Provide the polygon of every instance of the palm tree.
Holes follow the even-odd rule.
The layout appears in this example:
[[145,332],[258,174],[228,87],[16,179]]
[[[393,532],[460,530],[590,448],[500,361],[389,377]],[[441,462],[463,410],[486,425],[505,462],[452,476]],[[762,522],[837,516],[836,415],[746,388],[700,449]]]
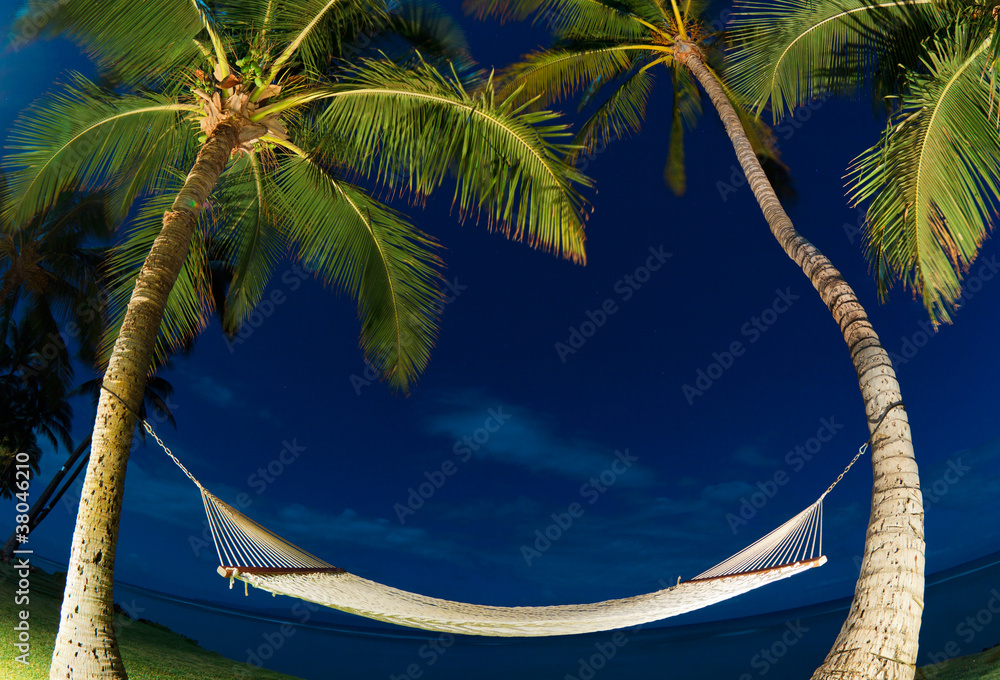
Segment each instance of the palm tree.
[[[92,434],[87,434],[77,445],[43,491],[37,496],[27,514],[27,521],[23,523],[27,528],[28,535],[34,532],[38,525],[44,520],[66,492],[71,488],[79,475],[87,465]],[[138,416],[144,420],[151,409],[163,420],[167,421],[176,428],[176,422],[168,404],[169,397],[173,392],[173,386],[162,377],[151,375],[147,380],[144,397]],[[94,378],[83,383],[70,392],[70,396],[85,394],[91,396],[96,410],[100,395],[102,378]],[[0,550],[0,559],[10,559],[18,543],[19,532],[15,529]],[[140,428],[135,433],[145,442],[145,430]],[[1,485],[7,480],[0,480]]]
[[440,307],[439,264],[432,239],[344,175],[367,177],[421,198],[454,174],[455,202],[462,214],[480,214],[503,233],[576,261],[583,261],[582,202],[574,187],[586,180],[563,160],[565,127],[554,123],[555,114],[523,111],[510,99],[497,96],[490,77],[472,79],[459,64],[440,72],[420,54],[401,62],[363,57],[348,48],[353,40],[392,23],[385,6],[365,0],[304,0],[292,4],[257,0],[147,0],[61,0],[30,3],[43,33],[68,35],[88,51],[116,88],[101,88],[79,76],[27,112],[14,129],[7,159],[10,199],[4,220],[16,224],[53,202],[58,191],[69,186],[108,191],[111,215],[120,220],[136,209],[130,236],[111,266],[127,276],[141,252],[137,278],[112,290],[112,305],[128,297],[105,374],[72,549],[50,678],[126,678],[112,624],[113,566],[129,445],[153,354],[181,342],[203,324],[210,301],[206,232],[226,252],[234,274],[226,302],[233,327],[254,310],[276,261],[290,251],[325,281],[357,299],[363,352],[397,389],[405,390],[427,363]]
[[[4,337],[17,308],[22,305],[40,333],[63,351],[69,338],[78,342],[81,360],[92,361],[102,330],[102,320],[100,315],[99,266],[104,251],[97,244],[111,235],[103,216],[103,201],[100,195],[79,196],[71,192],[61,192],[46,209],[27,217],[17,228],[0,231],[0,337]],[[0,211],[6,212],[7,206],[0,202]],[[0,178],[0,192],[6,183]]]
[[[72,389],[74,371],[70,347],[75,342],[77,358],[89,364],[96,358],[105,315],[100,271],[105,251],[103,244],[111,234],[104,216],[104,199],[99,195],[81,196],[64,191],[53,208],[33,217],[27,226],[0,235],[0,338],[5,339],[0,354],[0,371],[7,371],[0,379],[0,425],[0,461],[13,459],[14,452],[28,452],[33,471],[38,472],[41,452],[35,435],[43,435],[54,446],[72,447],[69,430],[72,411],[68,399],[77,394],[91,395],[96,409],[100,388],[100,379],[89,380]],[[91,439],[89,433],[74,449],[44,491],[35,498],[26,522],[30,534],[71,486],[86,461]],[[165,400],[174,390],[166,380],[153,375],[148,381],[140,418],[150,406],[177,427]],[[0,463],[0,497],[10,497],[15,482],[12,466]],[[14,531],[0,550],[0,559],[10,558],[19,534]],[[16,308],[24,312],[21,324],[12,323]],[[82,458],[83,462],[60,487],[65,477]],[[0,174],[0,186],[5,186],[5,178]]]
[[29,318],[22,323],[8,322],[6,326],[7,335],[0,344],[0,497],[9,499],[18,488],[14,463],[16,453],[26,453],[32,470],[37,473],[42,452],[38,442],[38,436],[44,436],[54,448],[63,445],[68,451],[71,447],[69,430],[73,413],[67,398],[72,385],[72,367],[64,350],[53,354],[47,351],[53,344],[40,330],[35,320]]
[[[79,197],[66,191],[58,196],[52,207],[34,216],[20,229],[0,233],[0,405],[3,414],[0,418],[0,496],[9,497],[15,481],[11,464],[15,451],[28,452],[32,468],[37,472],[41,452],[35,435],[46,436],[55,448],[62,443],[70,450],[69,425],[73,413],[68,401],[74,374],[69,344],[77,342],[77,354],[84,360],[92,359],[101,331],[98,279],[100,252],[93,242],[107,235],[100,196]],[[6,183],[0,175],[0,188]]]
[[818,95],[830,92],[852,93],[865,88],[892,113],[880,140],[855,160],[850,172],[851,199],[857,204],[871,198],[863,233],[866,252],[883,297],[897,280],[921,297],[933,324],[948,322],[961,302],[962,280],[974,261],[1000,204],[1000,138],[997,127],[997,66],[1000,44],[996,39],[997,3],[978,0],[963,2],[920,0],[812,0],[786,3],[745,2],[733,18],[732,84],[760,114],[769,103],[775,120]]
[[508,88],[517,87],[519,101],[536,97],[546,104],[585,91],[589,102],[604,93],[595,111],[583,125],[578,141],[585,146],[638,131],[657,66],[669,69],[674,79],[674,129],[687,78],[692,77],[703,87],[720,116],[744,172],[774,237],[809,279],[838,324],[855,366],[872,437],[873,497],[864,558],[850,614],[830,656],[815,677],[860,678],[913,678],[923,591],[924,550],[921,493],[906,414],[901,407],[899,388],[889,359],[856,296],[828,259],[796,232],[767,179],[743,126],[732,92],[708,59],[718,40],[696,16],[700,3],[669,0],[468,0],[478,14],[523,19],[540,12],[556,33],[553,47],[527,56],[503,76]]

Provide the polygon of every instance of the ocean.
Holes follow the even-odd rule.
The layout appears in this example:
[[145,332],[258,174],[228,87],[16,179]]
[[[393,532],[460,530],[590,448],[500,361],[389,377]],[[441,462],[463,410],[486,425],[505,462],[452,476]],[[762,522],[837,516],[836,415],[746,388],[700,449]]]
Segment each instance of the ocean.
[[[637,628],[583,635],[545,638],[491,638],[433,633],[379,624],[287,598],[278,598],[279,614],[230,608],[210,602],[186,600],[130,584],[116,583],[116,600],[127,610],[196,640],[201,646],[233,659],[233,677],[241,677],[250,667],[261,666],[310,680],[337,678],[394,680],[567,680],[662,678],[677,680],[784,678],[807,678],[824,658],[845,618],[849,599],[722,621],[674,625],[668,621]],[[1000,643],[1000,552],[928,577],[918,666],[980,651]]]

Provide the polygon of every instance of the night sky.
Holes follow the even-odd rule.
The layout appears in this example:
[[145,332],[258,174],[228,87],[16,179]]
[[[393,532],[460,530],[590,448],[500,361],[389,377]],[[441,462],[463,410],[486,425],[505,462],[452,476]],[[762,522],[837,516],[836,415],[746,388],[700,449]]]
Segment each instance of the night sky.
[[[290,259],[279,266],[270,288],[282,303],[265,306],[235,342],[225,340],[215,320],[198,340],[194,351],[163,374],[177,390],[170,402],[179,425],[153,424],[160,435],[203,485],[265,526],[337,566],[392,586],[450,599],[501,605],[573,603],[634,595],[698,574],[783,522],[819,497],[868,436],[856,377],[838,328],[806,279],[770,236],[715,112],[709,109],[686,138],[688,194],[675,198],[662,181],[671,103],[668,77],[661,72],[641,136],[616,142],[584,162],[599,191],[587,194],[595,208],[588,225],[588,264],[576,266],[456,219],[447,186],[423,208],[402,206],[421,228],[441,240],[450,290],[431,364],[408,398],[396,396],[365,371],[354,304],[319,285]],[[881,306],[861,251],[858,211],[846,204],[843,174],[853,158],[875,142],[882,126],[869,101],[830,100],[802,109],[776,133],[799,195],[788,211],[797,228],[826,254],[852,284],[896,364],[925,492],[928,574],[1000,550],[1000,428],[996,419],[1000,288],[997,241],[990,239],[971,271],[967,297],[953,324],[934,333],[919,302],[900,289]],[[241,607],[288,608],[288,601],[252,592],[248,601],[215,574],[215,550],[203,540],[204,515],[197,490],[153,443],[135,449],[130,459],[116,567],[117,578],[171,594]],[[828,566],[671,623],[750,614],[850,595],[866,530],[872,479],[865,457],[826,500],[824,545]],[[1,127],[69,70],[92,71],[71,46],[57,42],[31,45],[0,60]],[[546,40],[538,29],[462,19],[478,62],[501,67]],[[69,498],[33,534],[30,548],[60,563],[68,559],[76,499]],[[535,541],[574,502],[585,510],[549,547]],[[89,401],[77,400],[73,436],[79,441],[94,423]],[[39,493],[66,453],[47,451],[33,488]],[[11,504],[2,503],[0,517],[14,517]]]

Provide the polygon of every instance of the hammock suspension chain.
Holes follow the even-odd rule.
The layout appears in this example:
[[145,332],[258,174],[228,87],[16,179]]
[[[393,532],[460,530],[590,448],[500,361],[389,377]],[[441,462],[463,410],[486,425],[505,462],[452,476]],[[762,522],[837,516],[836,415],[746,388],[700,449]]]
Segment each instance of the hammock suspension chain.
[[[425,630],[495,636],[540,636],[594,632],[652,622],[714,604],[825,563],[822,547],[823,501],[870,446],[876,432],[890,411],[904,404],[896,401],[885,409],[867,440],[846,467],[813,504],[768,534],[694,579],[649,594],[589,604],[534,607],[497,607],[456,602],[410,593],[364,579],[330,564],[288,542],[214,496],[184,466],[157,435],[149,423],[136,413],[144,428],[200,491],[220,562],[219,573],[232,582],[237,578],[273,594],[287,595],[374,619]],[[101,385],[123,403],[123,398]]]

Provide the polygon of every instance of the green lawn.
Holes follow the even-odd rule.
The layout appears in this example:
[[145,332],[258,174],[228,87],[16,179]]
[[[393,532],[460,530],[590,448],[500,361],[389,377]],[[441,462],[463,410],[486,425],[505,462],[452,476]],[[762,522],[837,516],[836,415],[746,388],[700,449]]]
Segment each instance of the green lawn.
[[[116,617],[119,641],[129,677],[136,680],[296,680],[291,676],[264,670],[257,670],[201,648],[194,641],[172,632],[161,625],[120,615]],[[32,572],[30,612],[31,632],[30,664],[10,663],[14,639],[14,628],[20,607],[14,604],[16,585],[15,575],[11,566],[0,564],[0,664],[4,680],[35,680],[46,677],[57,627],[59,603],[63,588],[62,579],[39,571]],[[915,680],[1000,680],[1000,645],[977,654],[953,659],[939,664],[918,669]]]
[[[194,641],[172,632],[160,625],[142,620],[136,621],[120,614],[116,616],[118,638],[129,677],[137,680],[296,680],[291,676],[265,670],[258,670],[203,649]],[[35,570],[30,575],[30,653],[28,666],[11,660],[17,652],[13,646],[18,613],[23,607],[15,604],[16,574],[10,565],[0,565],[0,676],[5,680],[36,680],[47,677],[58,621],[59,604],[63,589],[63,579]]]
[[919,668],[916,675],[916,680],[1000,680],[1000,645],[975,654],[956,658],[934,665]]

